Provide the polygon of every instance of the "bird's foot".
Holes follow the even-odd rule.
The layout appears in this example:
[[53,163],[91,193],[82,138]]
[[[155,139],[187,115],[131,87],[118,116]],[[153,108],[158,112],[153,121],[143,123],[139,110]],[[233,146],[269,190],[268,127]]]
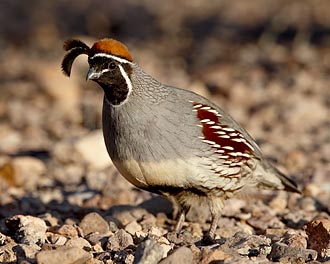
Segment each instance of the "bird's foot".
[[215,245],[213,244],[218,244],[216,240],[214,235],[206,234],[203,238],[201,242],[202,242],[202,245],[206,246]]
[[196,241],[196,237],[193,237],[191,233],[188,231],[183,231],[179,233],[178,233],[174,231],[167,233],[166,237],[170,242],[175,244],[178,245],[190,245],[195,243]]

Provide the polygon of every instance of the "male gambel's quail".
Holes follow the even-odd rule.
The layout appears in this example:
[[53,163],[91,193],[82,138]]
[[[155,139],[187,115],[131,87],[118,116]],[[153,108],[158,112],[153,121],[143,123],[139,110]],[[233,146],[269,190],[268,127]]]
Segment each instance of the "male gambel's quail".
[[218,106],[201,96],[190,91],[162,84],[146,73],[134,62],[126,46],[114,39],[104,39],[97,42],[90,48],[83,42],[71,39],[64,43],[64,49],[68,52],[63,60],[62,65],[63,72],[69,77],[73,62],[78,55],[83,54],[88,55],[89,70],[86,79],[96,81],[103,89],[105,94],[103,104],[103,132],[106,146],[109,154],[114,164],[122,175],[132,184],[144,190],[164,195],[179,206],[180,210],[175,230],[179,232],[190,207],[197,203],[208,204],[211,212],[212,220],[208,234],[209,238],[213,239],[224,201],[248,186],[253,186],[298,192],[297,185],[290,179],[281,173],[263,158],[259,148],[253,139],[246,131]]

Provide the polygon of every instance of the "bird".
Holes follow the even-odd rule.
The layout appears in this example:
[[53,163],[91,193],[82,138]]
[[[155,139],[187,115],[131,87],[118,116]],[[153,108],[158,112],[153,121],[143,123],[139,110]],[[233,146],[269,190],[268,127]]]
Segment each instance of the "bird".
[[189,209],[197,204],[209,207],[211,218],[210,226],[205,236],[209,240],[214,241],[219,219],[226,200],[249,188],[258,188],[299,192],[296,182],[275,168],[262,154],[260,149],[253,137],[227,113],[207,98],[188,90],[163,84],[147,73],[136,63],[128,49],[123,43],[111,38],[97,40],[91,47],[76,38],[65,41],[63,47],[66,52],[61,67],[64,74],[70,77],[72,65],[76,57],[83,54],[88,56],[89,69],[86,78],[97,83],[104,91],[102,118],[102,127],[105,144],[110,158],[121,175],[138,188],[167,197],[178,209],[177,221],[174,230],[179,235]]

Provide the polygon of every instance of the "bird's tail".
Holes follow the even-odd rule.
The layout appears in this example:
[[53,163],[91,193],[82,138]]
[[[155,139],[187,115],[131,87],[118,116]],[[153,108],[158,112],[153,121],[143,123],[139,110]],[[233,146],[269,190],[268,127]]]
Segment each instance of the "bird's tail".
[[275,173],[276,175],[281,181],[284,186],[284,190],[292,192],[301,193],[301,191],[299,190],[296,182],[281,172],[276,168],[272,166],[272,168],[271,168]]
[[261,167],[257,167],[257,171],[259,171],[260,172],[256,174],[260,176],[259,180],[259,184],[265,188],[275,189],[280,190],[284,190],[292,192],[301,193],[298,188],[296,182],[285,175],[267,161],[264,160]]
[[266,170],[268,173],[267,177],[270,181],[271,178],[274,179],[274,175],[278,180],[276,181],[280,180],[280,184],[277,185],[277,189],[283,189],[287,191],[292,192],[301,193],[298,188],[298,187],[297,183],[293,180],[291,179],[283,173],[281,172],[276,168],[267,162],[267,166]]

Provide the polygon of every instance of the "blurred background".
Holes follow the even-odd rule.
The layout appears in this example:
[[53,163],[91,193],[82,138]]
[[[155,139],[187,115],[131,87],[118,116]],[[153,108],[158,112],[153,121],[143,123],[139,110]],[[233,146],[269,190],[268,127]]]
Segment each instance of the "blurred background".
[[26,1],[12,0],[1,0],[0,8],[0,219],[19,213],[36,214],[48,211],[53,213],[60,212],[62,219],[84,208],[108,209],[117,204],[139,204],[151,195],[137,190],[120,177],[111,164],[104,147],[100,127],[102,92],[96,84],[84,82],[88,66],[86,56],[81,56],[75,61],[71,79],[61,73],[60,64],[64,54],[62,44],[66,38],[78,38],[90,45],[99,38],[109,37],[118,39],[127,45],[134,59],[144,70],[165,83],[192,90],[210,98],[226,110],[248,130],[259,143],[265,155],[286,173],[293,176],[304,188],[305,192],[319,197],[325,204],[329,204],[330,194],[329,172],[330,144],[329,140],[330,70],[330,0],[291,0],[207,1],[195,0],[189,1],[113,0],[109,1],[93,0]]

